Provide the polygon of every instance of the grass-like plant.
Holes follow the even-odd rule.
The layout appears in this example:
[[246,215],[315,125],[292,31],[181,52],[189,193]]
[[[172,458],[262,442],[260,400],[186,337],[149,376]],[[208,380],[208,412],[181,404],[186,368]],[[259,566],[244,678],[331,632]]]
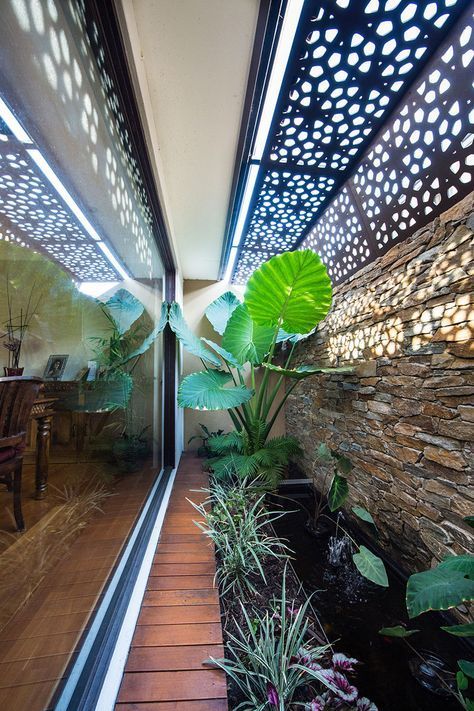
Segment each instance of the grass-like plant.
[[330,647],[313,643],[309,631],[308,600],[300,607],[289,604],[286,598],[286,583],[284,575],[282,583],[281,599],[276,602],[275,609],[250,615],[245,606],[242,605],[244,624],[237,627],[236,635],[229,633],[229,640],[226,646],[228,657],[224,659],[211,658],[209,663],[224,670],[235,682],[245,699],[236,709],[252,709],[256,711],[270,709],[287,710],[298,691],[315,681],[325,688],[333,689],[333,685],[326,680],[319,663]]
[[213,542],[219,557],[216,579],[223,595],[233,590],[247,597],[249,593],[256,593],[255,578],[260,578],[266,583],[264,565],[269,558],[286,558],[289,552],[282,540],[269,534],[270,524],[285,514],[281,512],[269,512],[265,509],[264,502],[265,495],[260,493],[248,481],[244,480],[231,487],[215,482],[211,489],[205,490],[209,495],[207,500],[201,504],[190,502],[203,518],[195,523]]

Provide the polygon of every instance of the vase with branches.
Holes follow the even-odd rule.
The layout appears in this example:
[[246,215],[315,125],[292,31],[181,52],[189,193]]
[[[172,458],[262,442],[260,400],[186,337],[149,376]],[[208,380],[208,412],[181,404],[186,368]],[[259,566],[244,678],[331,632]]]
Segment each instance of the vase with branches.
[[32,284],[25,308],[21,306],[19,312],[15,313],[8,275],[6,276],[6,293],[7,299],[8,319],[4,323],[5,332],[2,336],[4,340],[4,346],[8,353],[8,365],[4,367],[5,376],[17,376],[22,375],[23,369],[19,364],[23,344],[26,333],[31,324],[31,320],[37,313],[38,307],[41,300],[41,295],[35,300],[34,295],[36,284]]

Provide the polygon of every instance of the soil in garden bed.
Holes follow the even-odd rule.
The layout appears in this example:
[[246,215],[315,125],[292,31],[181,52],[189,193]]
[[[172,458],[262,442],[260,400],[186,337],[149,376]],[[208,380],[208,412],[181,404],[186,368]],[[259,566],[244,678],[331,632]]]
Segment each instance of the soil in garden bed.
[[[409,667],[420,664],[416,653],[411,651],[402,640],[384,638],[377,633],[380,628],[407,622],[405,602],[405,582],[387,565],[390,587],[385,589],[361,578],[348,554],[340,565],[332,565],[328,558],[330,537],[335,534],[335,524],[316,538],[307,531],[306,524],[308,516],[305,509],[312,509],[313,498],[304,487],[285,487],[283,494],[294,500],[275,499],[290,513],[275,522],[276,535],[288,540],[288,545],[295,553],[293,565],[308,594],[312,594],[312,605],[316,610],[330,640],[336,641],[335,648],[360,660],[356,684],[363,694],[376,703],[380,711],[453,711],[462,707],[451,697],[440,696],[423,688],[414,677]],[[414,635],[408,640],[418,652],[432,654],[442,659],[449,670],[456,671],[456,659],[470,658],[469,649],[438,628],[447,621],[433,612],[414,620],[410,627],[421,630],[421,634]],[[431,683],[428,672],[425,679]]]
[[[282,593],[282,584],[285,568],[285,561],[278,559],[268,559],[265,563],[266,583],[258,576],[252,576],[252,583],[257,592],[248,596],[245,602],[245,610],[252,620],[252,613],[257,612],[262,616],[268,609],[275,609],[275,600],[280,600]],[[238,637],[237,626],[245,630],[246,626],[242,608],[240,596],[232,592],[220,596],[224,641],[224,645],[228,641],[230,633]],[[293,605],[297,608],[305,602],[308,597],[291,564],[286,564],[286,598],[289,607]],[[324,631],[315,610],[310,605],[307,610],[309,622],[309,633],[315,646],[319,645],[324,646],[331,641]],[[227,679],[228,693],[228,705],[230,710],[234,709],[245,700],[240,690],[228,675]],[[357,673],[350,675],[351,681],[360,690],[360,696],[367,696],[367,692]],[[308,701],[313,695],[308,688],[301,690],[294,700],[299,701]],[[337,651],[341,651],[353,657],[351,649],[343,649],[340,645]],[[274,535],[274,530],[268,529],[268,535]],[[322,666],[330,666],[328,661],[326,665],[323,659]]]

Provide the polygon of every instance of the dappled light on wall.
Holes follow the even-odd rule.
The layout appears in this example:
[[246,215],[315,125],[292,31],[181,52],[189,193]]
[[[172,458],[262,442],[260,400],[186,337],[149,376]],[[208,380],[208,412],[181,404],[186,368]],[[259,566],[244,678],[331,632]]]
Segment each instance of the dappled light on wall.
[[[77,178],[80,192],[86,180],[85,192],[76,196],[91,205],[98,232],[110,239],[118,256],[126,262],[131,273],[140,278],[153,278],[161,269],[153,233],[152,215],[141,175],[115,86],[107,69],[103,41],[95,22],[86,11],[86,4],[81,0],[63,3],[53,0],[43,3],[24,0],[8,0],[12,30],[17,29],[19,38],[23,34],[27,59],[24,71],[29,65],[32,75],[38,72],[49,87],[44,96],[54,96],[52,111],[56,107],[55,121],[60,121],[61,140],[67,139],[70,149],[67,155],[52,156],[52,164],[64,168],[76,152],[80,150],[80,160],[76,161],[71,176],[72,182]],[[110,275],[89,275],[89,280],[110,279]],[[100,192],[100,199],[91,196],[92,186]],[[77,254],[77,263],[84,263],[84,255]],[[44,118],[40,118],[40,128],[44,129]],[[51,140],[46,126],[46,140]],[[53,142],[55,150],[62,144]],[[9,65],[14,61],[11,55]]]
[[[474,310],[470,294],[462,292],[468,289],[470,264],[472,260],[472,230],[464,224],[451,229],[448,238],[439,247],[436,236],[446,228],[442,222],[434,234],[427,227],[425,233],[421,230],[406,242],[403,252],[390,252],[372,267],[369,285],[363,286],[364,271],[341,287],[337,305],[321,327],[322,333],[316,335],[317,341],[327,337],[327,354],[332,365],[346,361],[398,356],[402,354],[423,355],[427,347],[446,342],[463,343],[471,341],[474,335]],[[410,253],[411,244],[422,234],[426,243],[433,241],[433,246],[405,262],[403,256]],[[389,279],[384,272],[398,260],[401,265],[391,271]],[[344,296],[350,293],[350,299]]]

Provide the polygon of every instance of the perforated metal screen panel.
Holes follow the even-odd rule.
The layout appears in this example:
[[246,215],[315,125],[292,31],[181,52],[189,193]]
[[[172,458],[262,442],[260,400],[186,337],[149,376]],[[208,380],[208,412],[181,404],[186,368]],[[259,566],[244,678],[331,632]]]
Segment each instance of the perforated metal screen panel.
[[338,0],[306,3],[260,171],[260,176],[233,278],[235,283],[244,283],[255,268],[273,254],[303,246],[321,253],[335,283],[342,281],[472,190],[473,72],[474,45],[472,3],[453,0],[414,3],[401,0]]
[[80,281],[115,281],[121,278],[104,257],[102,253],[71,213],[57,197],[55,191],[44,178],[28,154],[26,148],[10,136],[0,133],[0,239],[41,252],[58,263],[75,278]]

